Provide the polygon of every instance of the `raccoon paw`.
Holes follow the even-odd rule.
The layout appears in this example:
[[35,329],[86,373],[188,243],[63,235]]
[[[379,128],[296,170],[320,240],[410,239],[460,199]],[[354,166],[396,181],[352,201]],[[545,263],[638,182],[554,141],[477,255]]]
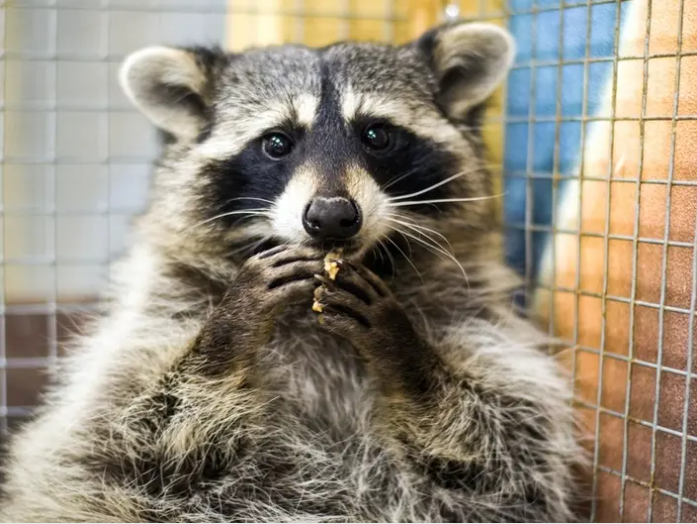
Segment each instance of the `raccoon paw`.
[[228,301],[234,309],[265,314],[269,314],[286,305],[298,302],[309,302],[315,285],[314,276],[323,269],[323,254],[317,250],[299,246],[280,246],[249,258],[241,269],[228,294]]
[[413,332],[411,324],[404,311],[383,281],[364,266],[352,262],[342,261],[334,281],[319,274],[315,278],[322,283],[315,291],[315,300],[318,307],[312,309],[320,314],[319,321],[326,330],[349,339],[358,346],[367,346],[389,344],[403,336],[405,330],[409,333]]

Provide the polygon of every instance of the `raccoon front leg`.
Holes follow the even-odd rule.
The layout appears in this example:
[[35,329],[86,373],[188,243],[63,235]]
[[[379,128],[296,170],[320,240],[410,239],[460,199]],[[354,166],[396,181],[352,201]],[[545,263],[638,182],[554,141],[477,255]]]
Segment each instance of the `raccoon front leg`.
[[380,378],[379,385],[389,394],[408,391],[415,396],[423,395],[430,387],[430,378],[439,365],[436,353],[426,346],[424,341],[418,336],[406,314],[383,281],[362,265],[342,260],[335,281],[322,276],[315,277],[323,284],[315,292],[315,296],[320,304],[322,312],[320,322],[326,330],[349,339],[362,351],[362,355]]
[[[123,351],[133,352],[131,357],[115,356],[110,368],[117,370],[91,382],[93,389],[86,389],[83,377],[70,382],[66,391],[18,436],[6,462],[4,493],[0,506],[0,522],[180,522],[197,513],[212,522],[222,518],[210,509],[213,502],[204,498],[194,505],[199,487],[236,468],[239,443],[258,440],[260,430],[249,418],[264,415],[262,407],[269,401],[254,385],[258,350],[271,335],[276,311],[298,300],[307,300],[307,312],[315,285],[313,275],[322,270],[322,255],[309,249],[282,247],[251,258],[242,268],[223,301],[212,309],[197,335],[181,348],[176,343],[137,351],[124,344]],[[159,361],[147,353],[179,352],[160,366],[152,364]],[[91,398],[79,406],[74,398],[86,391]],[[172,322],[172,339],[177,340],[177,326]],[[103,349],[92,340],[91,352]],[[96,367],[95,375],[105,368]]]
[[469,329],[457,326],[435,346],[417,332],[404,310],[381,279],[361,265],[344,262],[334,282],[321,276],[322,286],[315,292],[322,307],[322,324],[329,331],[351,340],[367,362],[382,394],[376,409],[376,422],[408,466],[428,480],[437,520],[458,521],[567,521],[571,518],[570,497],[574,489],[570,466],[580,455],[574,441],[565,385],[557,376],[551,360],[535,347],[526,347],[500,335],[504,330],[492,326]]
[[194,342],[190,352],[184,356],[181,365],[186,368],[193,367],[205,375],[213,376],[230,372],[237,365],[247,365],[254,361],[257,350],[269,341],[273,333],[275,318],[283,308],[304,302],[310,303],[313,287],[314,274],[322,271],[322,254],[310,248],[281,246],[251,257],[246,261],[220,305],[216,307]]

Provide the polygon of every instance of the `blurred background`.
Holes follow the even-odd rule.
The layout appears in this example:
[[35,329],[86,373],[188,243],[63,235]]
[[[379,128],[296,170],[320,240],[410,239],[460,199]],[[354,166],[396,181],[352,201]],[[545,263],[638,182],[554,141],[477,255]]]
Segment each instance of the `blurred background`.
[[146,205],[152,160],[158,155],[155,132],[128,103],[115,82],[120,63],[128,53],[149,44],[219,44],[236,51],[252,46],[292,42],[320,46],[347,39],[405,43],[445,19],[485,20],[508,28],[517,40],[518,54],[507,84],[491,100],[483,129],[496,182],[506,192],[500,212],[507,259],[525,281],[519,299],[543,327],[562,341],[556,353],[574,377],[576,404],[592,462],[590,516],[593,521],[697,521],[697,390],[694,342],[696,283],[697,162],[691,151],[697,140],[697,1],[679,0],[0,0],[0,435],[20,425],[38,403],[47,372],[65,353],[65,340],[99,309],[111,262],[127,248],[131,218]]

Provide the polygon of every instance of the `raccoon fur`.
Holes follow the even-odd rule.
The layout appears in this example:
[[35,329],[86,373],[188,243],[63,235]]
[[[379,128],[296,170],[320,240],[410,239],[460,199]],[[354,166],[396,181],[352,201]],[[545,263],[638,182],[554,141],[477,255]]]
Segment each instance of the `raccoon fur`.
[[[115,270],[109,311],[82,337],[35,418],[13,437],[7,457],[0,515],[5,522],[189,522],[471,521],[558,522],[574,519],[572,503],[577,492],[573,471],[581,456],[574,435],[569,386],[553,358],[544,351],[546,339],[513,311],[511,293],[519,282],[501,262],[501,240],[495,212],[495,197],[481,137],[480,109],[508,72],[514,52],[510,35],[493,25],[456,23],[441,26],[405,46],[344,42],[318,49],[290,45],[230,53],[212,48],[148,48],[134,53],[124,63],[120,78],[126,94],[166,137],[155,174],[149,209],[137,220],[134,245]],[[342,258],[335,281],[323,276],[324,255],[340,248]],[[316,296],[322,315],[311,309]]]

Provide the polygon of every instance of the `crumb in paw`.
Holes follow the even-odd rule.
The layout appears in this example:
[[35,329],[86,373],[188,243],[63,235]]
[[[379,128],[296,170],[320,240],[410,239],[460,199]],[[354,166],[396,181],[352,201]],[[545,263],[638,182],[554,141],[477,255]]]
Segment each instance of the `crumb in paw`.
[[323,307],[321,303],[320,302],[321,288],[319,287],[315,289],[314,294],[314,301],[312,307],[312,311],[319,313],[323,313]]
[[327,275],[331,280],[335,280],[341,266],[342,261],[341,258],[342,253],[342,249],[339,249],[335,252],[330,252],[325,256],[324,263],[324,268]]
[[[333,281],[335,280],[340,269],[342,261],[341,259],[342,249],[335,250],[337,251],[327,253],[324,259],[324,270],[328,278]],[[323,307],[320,301],[321,288],[318,287],[314,293],[314,301],[312,307],[312,311],[322,314],[323,310]],[[322,323],[322,319],[320,315],[320,323]]]

